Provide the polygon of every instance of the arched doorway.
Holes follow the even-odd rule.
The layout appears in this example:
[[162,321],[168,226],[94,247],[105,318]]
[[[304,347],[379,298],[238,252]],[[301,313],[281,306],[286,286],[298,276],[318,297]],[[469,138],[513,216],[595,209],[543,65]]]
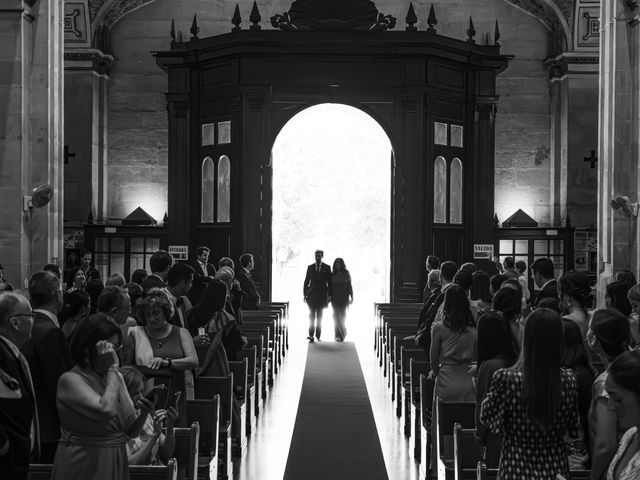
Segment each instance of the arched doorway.
[[388,301],[390,297],[390,266],[392,147],[386,132],[375,119],[360,109],[343,104],[325,103],[304,109],[288,121],[278,134],[272,149],[272,298],[297,299],[301,294],[306,266],[313,262],[315,249],[322,249],[325,253],[324,261],[331,266],[336,257],[342,257],[351,273],[356,303],[370,309],[371,301]]

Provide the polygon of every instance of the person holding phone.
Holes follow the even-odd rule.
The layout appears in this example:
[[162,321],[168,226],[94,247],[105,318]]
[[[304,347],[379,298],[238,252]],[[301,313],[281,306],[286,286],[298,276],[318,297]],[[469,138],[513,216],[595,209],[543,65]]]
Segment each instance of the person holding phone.
[[78,325],[71,342],[70,353],[75,366],[60,377],[57,389],[57,405],[61,426],[61,436],[55,456],[51,480],[62,480],[88,478],[95,480],[121,480],[130,478],[125,447],[129,438],[138,436],[145,423],[148,414],[154,411],[152,403],[144,398],[138,401],[140,412],[139,416],[128,392],[122,375],[119,370],[119,362],[115,346],[121,343],[121,332],[119,327],[105,315],[95,314]]
[[[133,366],[122,367],[121,370],[128,392],[134,403],[144,398],[153,403],[155,410],[152,414],[147,414],[144,425],[139,435],[130,439],[126,444],[127,456],[129,465],[163,465],[172,456],[175,447],[174,426],[179,416],[177,404],[181,395],[179,391],[167,398],[169,405],[160,405],[158,402],[161,397],[157,392],[165,385],[158,385],[152,388],[150,392],[143,396],[145,379],[143,374]],[[157,408],[161,406],[167,408]]]

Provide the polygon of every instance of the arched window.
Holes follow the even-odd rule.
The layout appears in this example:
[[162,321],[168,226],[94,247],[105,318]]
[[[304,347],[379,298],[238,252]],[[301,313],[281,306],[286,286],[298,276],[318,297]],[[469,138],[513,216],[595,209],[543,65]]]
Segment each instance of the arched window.
[[449,208],[450,224],[462,224],[462,195],[463,177],[462,173],[463,169],[462,163],[459,158],[454,158],[451,163],[450,176],[450,195]]
[[214,223],[214,204],[215,186],[214,163],[212,157],[207,157],[202,161],[201,182],[201,223]]
[[439,156],[435,159],[434,168],[434,216],[433,223],[446,223],[446,207],[447,167],[444,157]]
[[220,157],[218,164],[218,188],[217,197],[218,201],[217,206],[217,222],[230,222],[230,163],[229,158],[225,155]]

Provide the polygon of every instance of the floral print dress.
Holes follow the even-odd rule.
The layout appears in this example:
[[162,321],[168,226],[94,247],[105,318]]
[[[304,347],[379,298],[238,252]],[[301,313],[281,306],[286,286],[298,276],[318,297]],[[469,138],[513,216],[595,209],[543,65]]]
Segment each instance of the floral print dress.
[[498,480],[521,480],[525,479],[548,480],[555,480],[557,473],[569,478],[569,467],[565,445],[563,438],[566,432],[573,436],[577,436],[575,429],[578,423],[577,382],[575,375],[571,370],[562,368],[561,373],[561,398],[556,417],[549,429],[545,431],[529,419],[521,399],[524,388],[523,372],[515,369],[501,369],[495,373],[486,397],[481,406],[480,421],[494,433],[504,437]]

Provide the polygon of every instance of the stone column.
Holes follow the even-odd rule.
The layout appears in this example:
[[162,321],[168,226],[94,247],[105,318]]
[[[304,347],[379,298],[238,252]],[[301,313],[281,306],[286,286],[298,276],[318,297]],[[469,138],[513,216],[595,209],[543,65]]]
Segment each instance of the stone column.
[[[0,123],[0,203],[3,207],[0,217],[0,262],[5,266],[5,278],[20,288],[27,277],[44,264],[62,258],[62,203],[63,195],[62,148],[63,106],[62,79],[62,0],[32,1],[0,0],[0,104],[4,107],[0,115],[4,122]],[[30,195],[33,187],[48,183],[55,188],[54,198],[47,206],[37,209],[23,208],[26,196]]]
[[614,195],[627,195],[631,202],[637,202],[640,193],[639,176],[639,155],[640,123],[639,119],[640,91],[640,27],[637,23],[638,7],[629,7],[630,2],[615,0],[601,0],[601,11],[599,124],[598,241],[599,276],[598,281],[598,307],[603,305],[606,285],[617,271],[629,267],[637,276],[639,272],[638,246],[639,242],[637,220],[633,216],[627,217],[619,210],[613,210],[610,202]]

